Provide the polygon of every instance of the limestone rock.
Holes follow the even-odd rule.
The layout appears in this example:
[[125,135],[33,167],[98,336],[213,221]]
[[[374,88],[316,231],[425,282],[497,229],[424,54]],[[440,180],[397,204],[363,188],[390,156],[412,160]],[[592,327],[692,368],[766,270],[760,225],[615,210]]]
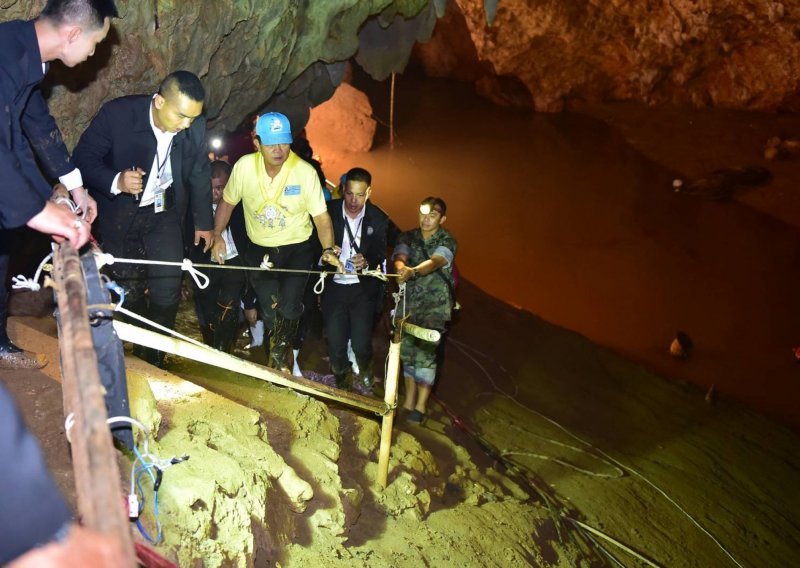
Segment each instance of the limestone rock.
[[376,128],[376,122],[372,117],[372,108],[366,94],[343,82],[338,88],[331,99],[311,110],[311,117],[306,128],[308,138],[313,148],[318,152],[323,154],[326,147],[335,147],[338,151],[365,152],[370,149]]
[[[73,146],[102,103],[123,95],[154,92],[162,77],[175,69],[188,69],[201,77],[207,90],[205,113],[211,128],[231,131],[250,114],[280,100],[287,108],[286,112],[304,121],[310,107],[327,99],[341,80],[341,64],[360,50],[366,54],[374,51],[370,45],[360,45],[358,34],[364,23],[381,15],[384,21],[411,19],[428,8],[427,0],[343,0],[335,2],[306,2],[299,0],[284,0],[273,2],[209,2],[201,0],[184,0],[180,2],[116,0],[120,17],[114,21],[109,37],[90,60],[71,71],[56,63],[48,74],[49,104],[69,147]],[[40,10],[45,0],[6,0],[0,4],[0,21],[33,18]],[[393,61],[398,57],[393,46],[382,45],[376,57],[370,58],[378,68],[383,61]]]
[[[494,23],[488,27],[484,0],[454,0],[436,29],[430,46],[416,51],[428,73],[458,78],[477,68],[487,68],[479,90],[494,99],[519,104],[519,84],[508,97],[509,80],[497,81],[497,77],[514,78],[530,92],[529,105],[540,111],[559,111],[570,99],[602,100],[639,100],[653,104],[672,103],[756,110],[795,110],[800,108],[797,92],[800,81],[800,42],[796,41],[800,18],[796,2],[778,2],[771,0],[675,0],[668,2],[641,2],[566,0],[506,0],[499,2]],[[462,41],[468,33],[472,46]]]

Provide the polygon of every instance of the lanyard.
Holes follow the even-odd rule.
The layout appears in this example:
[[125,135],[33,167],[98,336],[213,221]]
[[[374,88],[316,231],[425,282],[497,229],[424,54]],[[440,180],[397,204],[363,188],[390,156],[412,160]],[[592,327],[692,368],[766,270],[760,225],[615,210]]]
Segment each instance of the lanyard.
[[169,160],[172,144],[173,144],[174,136],[170,140],[163,161],[161,159],[158,153],[158,147],[156,152],[157,178],[157,186],[160,185],[160,180],[166,169],[167,163],[168,158]]
[[[347,231],[349,240],[350,242],[351,256],[353,256],[353,250],[356,254],[360,254],[361,252],[353,233],[351,229],[349,220],[345,214],[345,227]],[[364,216],[362,216],[359,221],[358,225],[356,229],[356,233],[360,234],[361,227],[363,222]]]

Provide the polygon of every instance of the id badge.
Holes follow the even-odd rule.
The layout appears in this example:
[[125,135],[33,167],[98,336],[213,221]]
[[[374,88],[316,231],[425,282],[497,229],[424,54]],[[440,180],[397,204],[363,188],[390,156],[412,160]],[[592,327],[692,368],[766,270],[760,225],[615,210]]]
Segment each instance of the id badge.
[[164,190],[160,190],[155,193],[154,205],[154,209],[155,213],[162,213],[165,209],[165,204],[164,200],[165,194]]
[[345,263],[345,267],[344,268],[346,273],[352,273],[356,272],[356,270],[353,262],[351,258],[348,258]]

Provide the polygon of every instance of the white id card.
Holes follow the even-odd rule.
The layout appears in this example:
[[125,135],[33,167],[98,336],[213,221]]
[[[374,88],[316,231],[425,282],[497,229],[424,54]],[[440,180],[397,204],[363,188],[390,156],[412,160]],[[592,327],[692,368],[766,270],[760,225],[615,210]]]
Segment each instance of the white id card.
[[155,193],[154,204],[154,213],[162,213],[165,209],[165,204],[164,200],[165,192],[162,190],[160,190]]
[[355,273],[356,271],[354,264],[352,260],[353,259],[348,258],[345,263],[344,269],[346,273]]

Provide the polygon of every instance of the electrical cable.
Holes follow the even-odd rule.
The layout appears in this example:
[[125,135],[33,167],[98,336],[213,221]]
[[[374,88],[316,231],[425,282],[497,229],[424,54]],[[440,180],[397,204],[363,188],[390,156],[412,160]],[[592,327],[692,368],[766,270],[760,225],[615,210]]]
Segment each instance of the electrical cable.
[[485,368],[471,355],[466,351],[469,349],[488,359],[487,355],[470,346],[451,337],[450,339],[463,354],[477,365],[497,391],[525,410],[542,418],[575,440],[596,452],[601,456],[622,470],[641,479],[654,490],[660,494],[686,517],[702,532],[715,543],[718,548],[739,568],[745,568],[717,538],[669,495],[657,485],[635,469],[622,463],[595,446],[586,441],[556,421],[540,412],[525,405],[512,396],[506,393],[498,386]]

